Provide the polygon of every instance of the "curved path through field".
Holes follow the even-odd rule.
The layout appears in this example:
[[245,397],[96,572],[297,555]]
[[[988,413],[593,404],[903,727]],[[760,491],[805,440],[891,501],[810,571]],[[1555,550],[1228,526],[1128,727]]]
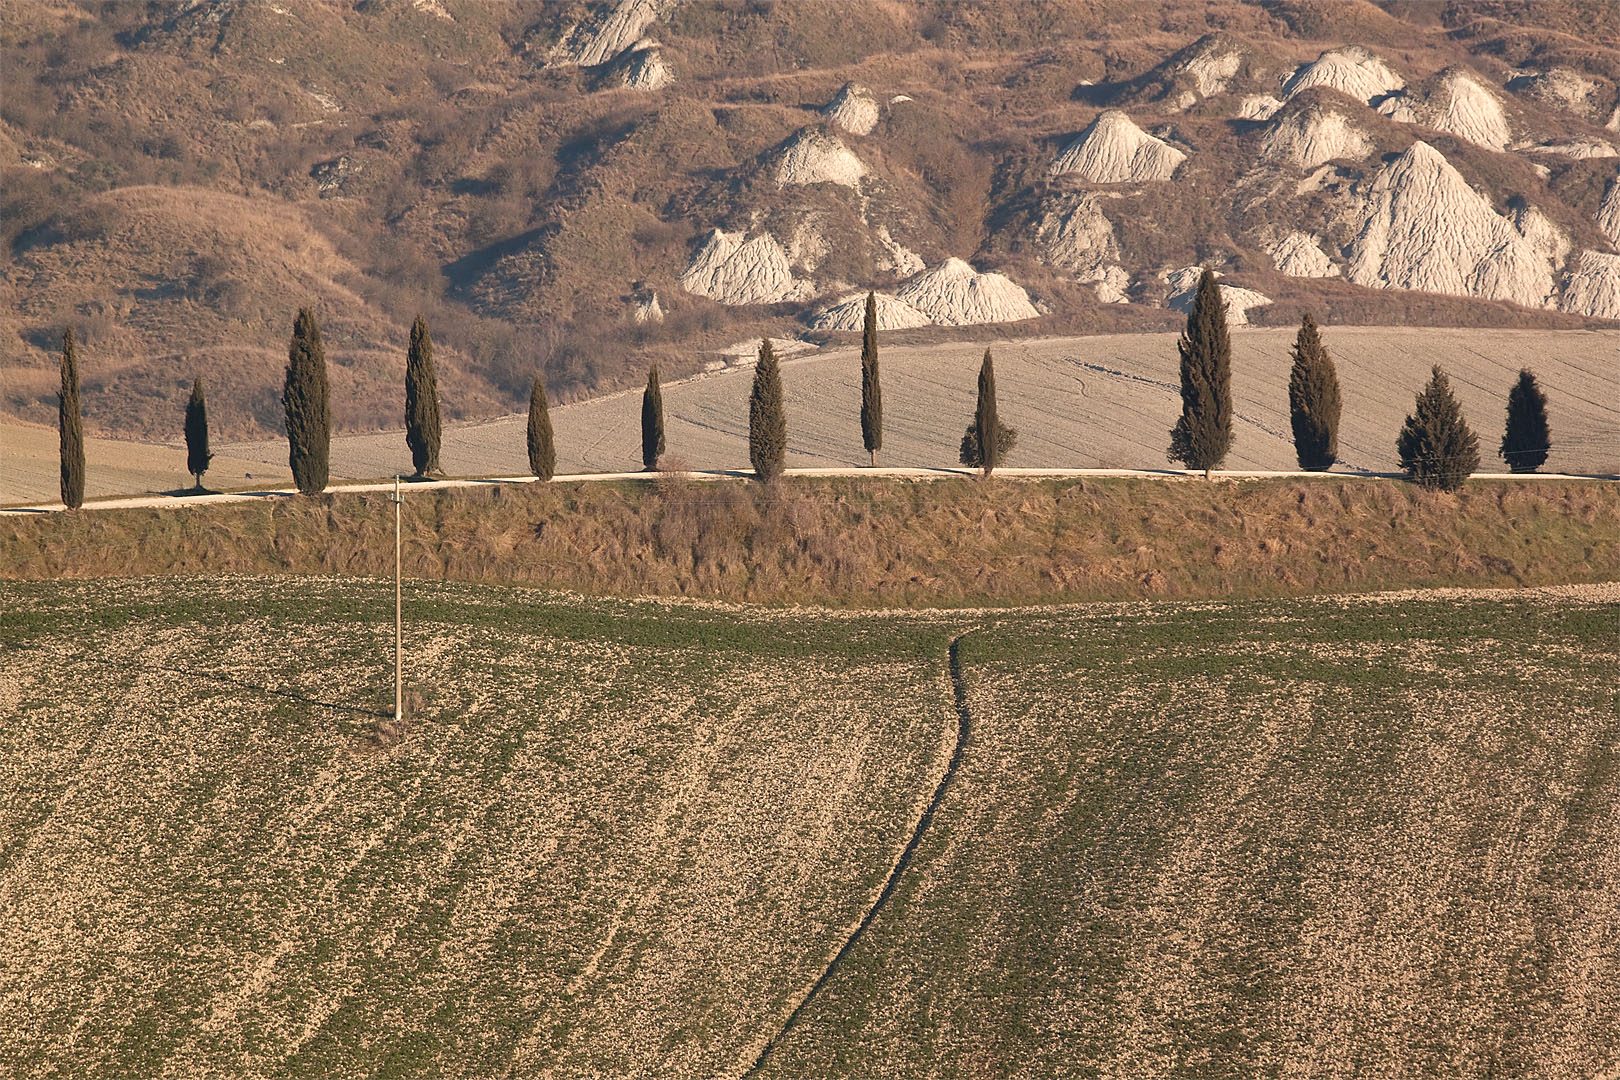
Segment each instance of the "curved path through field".
[[805,1009],[834,974],[841,963],[875,919],[893,893],[929,826],[947,789],[956,774],[971,735],[972,721],[960,659],[960,643],[977,628],[971,628],[955,635],[949,643],[947,655],[956,721],[955,742],[946,766],[908,841],[893,866],[887,879],[870,907],[789,1013],[778,1031],[767,1039],[741,1076],[746,1077],[756,1074],[783,1038],[788,1035]]

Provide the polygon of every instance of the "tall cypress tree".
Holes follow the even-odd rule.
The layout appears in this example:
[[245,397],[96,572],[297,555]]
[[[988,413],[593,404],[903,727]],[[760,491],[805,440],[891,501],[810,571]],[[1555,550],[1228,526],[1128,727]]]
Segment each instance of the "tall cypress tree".
[[767,483],[776,480],[783,472],[786,450],[786,429],[782,387],[778,362],[768,338],[761,341],[749,406],[749,439],[750,461],[757,478]]
[[202,487],[202,477],[209,467],[213,455],[210,450],[206,405],[202,378],[196,377],[185,409],[184,430],[187,453],[188,471],[194,478],[194,489],[200,491]]
[[974,424],[974,433],[979,450],[983,475],[989,476],[1001,459],[1000,428],[997,406],[992,356],[988,347],[982,360],[978,380],[977,400]]
[[289,462],[297,489],[304,494],[317,494],[324,490],[329,478],[330,423],[328,378],[319,325],[312,309],[303,308],[298,312],[290,345],[283,394],[286,428],[289,441]]
[[542,481],[550,481],[555,474],[556,457],[548,401],[542,376],[537,374],[533,382],[530,401],[527,430],[527,447],[531,471]]
[[85,456],[75,339],[72,328],[64,331],[60,369],[59,414],[60,458],[60,491],[63,504],[70,509],[77,509],[83,504],[85,479]]
[[870,465],[876,467],[877,453],[882,447],[882,407],[877,346],[877,322],[875,292],[869,292],[865,309],[861,360],[862,388],[861,421],[864,447],[868,450]]
[[1506,430],[1500,446],[1500,455],[1507,463],[1511,472],[1534,472],[1546,461],[1550,450],[1550,428],[1546,411],[1546,398],[1533,373],[1525,368],[1508,394]]
[[1230,343],[1225,306],[1214,273],[1205,267],[1199,283],[1192,312],[1188,316],[1186,328],[1179,341],[1182,414],[1172,431],[1168,460],[1182,462],[1190,468],[1203,470],[1207,480],[1212,470],[1222,463],[1232,443],[1232,407],[1230,387]]
[[1397,448],[1400,464],[1411,480],[1427,488],[1450,491],[1459,488],[1479,464],[1477,437],[1468,426],[1446,376],[1440,367],[1434,366],[1429,382],[1417,397],[1414,414],[1408,416],[1398,437]]
[[658,368],[655,363],[650,369],[643,397],[641,420],[643,466],[645,471],[655,471],[666,448],[664,426],[664,418]]
[[406,440],[412,455],[413,467],[417,478],[438,473],[441,438],[441,419],[432,343],[426,320],[419,314],[412,325],[407,359],[405,412]]
[[1327,470],[1337,460],[1337,433],[1342,407],[1341,395],[1334,364],[1323,344],[1313,318],[1308,312],[1304,317],[1292,350],[1293,361],[1289,383],[1290,414],[1294,441],[1300,468],[1309,471]]

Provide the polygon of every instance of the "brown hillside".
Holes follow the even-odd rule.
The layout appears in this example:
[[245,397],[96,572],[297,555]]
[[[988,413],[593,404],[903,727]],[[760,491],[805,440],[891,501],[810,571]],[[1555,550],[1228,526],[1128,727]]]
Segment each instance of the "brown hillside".
[[[1387,291],[1278,273],[1268,249],[1292,229],[1314,234],[1341,268],[1377,169],[1418,137],[1430,141],[1501,216],[1534,207],[1578,252],[1613,250],[1595,220],[1618,159],[1604,156],[1620,67],[1608,4],[1426,4],[1221,0],[1197,7],[1053,0],[1041,4],[665,2],[651,23],[604,38],[621,11],[608,0],[517,9],[456,0],[353,4],[224,2],[186,7],[18,2],[8,6],[0,93],[0,286],[12,300],[0,331],[1,409],[28,420],[49,420],[54,341],[69,322],[85,330],[86,411],[100,434],[167,436],[191,373],[209,374],[231,434],[272,435],[286,330],[299,303],[325,308],[341,392],[336,423],[352,431],[396,422],[403,330],[419,311],[433,321],[451,414],[482,417],[518,407],[537,368],[561,399],[634,383],[650,359],[674,375],[699,369],[705,352],[763,332],[802,335],[816,310],[858,288],[898,289],[914,256],[932,266],[951,256],[1012,277],[1045,312],[1038,320],[978,329],[930,328],[924,337],[1172,329],[1163,275],[1202,262],[1276,301],[1250,318],[1280,324],[1311,306],[1341,322],[1475,326],[1584,326],[1613,311],[1562,312],[1565,266],[1548,253],[1551,293],[1508,301]],[[1260,160],[1266,122],[1239,115],[1247,100],[1278,96],[1299,66],[1349,44],[1369,49],[1416,94],[1451,68],[1471,70],[1500,102],[1514,141],[1498,152],[1348,100],[1374,152],[1302,175]],[[1104,184],[1046,173],[1053,158],[1109,105],[1188,156],[1171,181]],[[769,236],[783,247],[794,285],[778,303],[730,306],[681,286],[690,259],[713,228]],[[1030,236],[1053,199],[1095,194],[1118,241],[1112,269],[1128,279],[1127,304],[1102,303],[1087,272],[1053,260]],[[778,183],[774,167],[784,142],[806,127],[834,135],[866,170],[858,185]],[[876,117],[868,131],[843,130],[820,110],[851,82],[869,93]],[[653,91],[623,86],[623,56],[653,48],[674,81]],[[661,324],[630,322],[630,296],[652,289],[669,317]],[[1530,152],[1518,144],[1594,145],[1594,158]]]

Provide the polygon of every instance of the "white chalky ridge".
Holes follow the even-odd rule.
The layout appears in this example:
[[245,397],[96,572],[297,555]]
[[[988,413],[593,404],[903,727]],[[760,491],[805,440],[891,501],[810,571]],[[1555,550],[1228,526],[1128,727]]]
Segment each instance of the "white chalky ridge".
[[1026,291],[1003,275],[992,273],[979,273],[965,261],[953,257],[907,282],[898,292],[897,297],[939,325],[954,326],[1019,321],[1038,317],[1040,313],[1030,300]]
[[1165,142],[1144,132],[1121,110],[1107,110],[1099,115],[1049,167],[1052,176],[1075,174],[1092,183],[1134,183],[1169,180],[1187,155]]
[[1384,95],[1403,88],[1406,82],[1380,58],[1365,48],[1356,44],[1325,51],[1316,60],[1301,66],[1284,84],[1283,97],[1289,99],[1309,87],[1324,86],[1368,103]]
[[835,136],[814,128],[804,128],[788,139],[780,148],[774,177],[779,185],[806,185],[827,182],[855,188],[867,171],[863,163]]
[[[866,293],[856,293],[845,297],[812,318],[810,325],[814,330],[858,332],[864,329]],[[932,320],[903,300],[886,293],[875,293],[875,314],[878,330],[895,330],[932,325]]]
[[[1271,299],[1254,290],[1223,284],[1217,284],[1220,294],[1227,308],[1227,325],[1236,326],[1247,325],[1249,321],[1247,313],[1249,309],[1274,303]],[[1169,273],[1165,276],[1171,290],[1167,303],[1174,310],[1191,313],[1196,299],[1197,288],[1203,272],[1203,266],[1188,266]],[[1216,272],[1215,276],[1218,280],[1222,275]]]
[[1339,110],[1314,103],[1288,116],[1274,119],[1262,143],[1261,154],[1266,160],[1285,163],[1307,170],[1329,161],[1339,159],[1361,160],[1373,151],[1373,143]]
[[1481,197],[1435,148],[1419,141],[1376,174],[1364,208],[1347,275],[1353,283],[1373,288],[1393,288],[1513,301],[1528,306],[1543,307],[1553,287],[1549,261]]
[[728,305],[772,303],[806,298],[810,291],[806,284],[794,280],[786,253],[780,244],[766,232],[745,240],[743,233],[728,233],[716,228],[694,256],[688,269],[679,281],[683,289]]
[[1059,197],[1047,203],[1033,233],[1034,244],[1046,264],[1083,275],[1097,272],[1106,263],[1119,261],[1121,255],[1114,228],[1102,212],[1099,199],[1092,194],[1076,197]]
[[589,67],[604,63],[617,56],[643,36],[645,29],[665,11],[676,4],[671,0],[618,0],[610,6],[601,9],[566,33],[552,55],[552,62],[564,66],[573,65]]
[[1279,272],[1292,277],[1315,278],[1340,276],[1340,272],[1320,246],[1320,237],[1301,231],[1293,231],[1266,248]]
[[822,111],[836,126],[852,134],[862,136],[869,134],[877,124],[879,117],[879,106],[868,88],[854,83],[846,83]]
[[1620,320],[1620,255],[1589,251],[1582,252],[1566,279],[1560,306],[1566,312],[1604,319]]
[[1415,92],[1394,95],[1380,104],[1379,111],[1400,122],[1418,124],[1451,134],[1466,141],[1495,150],[1507,148],[1511,133],[1506,115],[1500,100],[1473,73],[1455,67],[1442,73],[1437,87],[1426,95]]
[[1620,172],[1607,183],[1595,220],[1603,234],[1616,246],[1620,248]]

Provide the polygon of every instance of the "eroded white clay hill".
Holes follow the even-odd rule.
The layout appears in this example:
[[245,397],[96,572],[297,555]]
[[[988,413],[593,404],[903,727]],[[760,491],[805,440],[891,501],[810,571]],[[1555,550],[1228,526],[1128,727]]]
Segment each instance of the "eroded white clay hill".
[[663,58],[661,47],[657,41],[645,38],[638,41],[615,62],[618,78],[625,87],[645,91],[655,91],[670,85],[674,80],[673,71]]
[[679,0],[617,0],[576,25],[563,36],[552,54],[552,63],[562,65],[595,66],[611,60],[641,38],[646,28],[662,14],[676,6]]
[[807,185],[821,183],[832,183],[854,188],[866,174],[866,168],[857,156],[835,136],[816,128],[805,128],[793,135],[779,148],[775,171],[776,182],[780,185]]
[[1072,175],[1093,183],[1138,183],[1169,180],[1186,157],[1184,152],[1142,130],[1121,110],[1105,110],[1050,164],[1049,173],[1054,176]]
[[1541,210],[1521,201],[1514,211],[1513,224],[1522,236],[1555,267],[1562,267],[1572,247],[1571,239],[1565,231],[1545,215]]
[[1292,277],[1311,278],[1339,276],[1339,270],[1320,246],[1320,237],[1296,229],[1266,248],[1279,272]]
[[722,304],[739,305],[807,299],[811,291],[808,285],[794,280],[786,251],[769,233],[760,233],[748,239],[742,232],[728,233],[716,227],[695,254],[680,283],[686,291],[711,298]]
[[1600,229],[1611,242],[1620,248],[1620,173],[1606,184],[1596,217],[1596,221]]
[[1544,306],[1552,290],[1552,273],[1546,258],[1506,220],[1432,147],[1420,140],[1378,172],[1372,184],[1351,253],[1347,277],[1356,284],[1374,288],[1394,288],[1507,300],[1534,307]]
[[[813,317],[809,325],[812,330],[858,332],[864,328],[866,293],[856,293],[848,296]],[[878,329],[887,331],[932,325],[930,318],[899,298],[887,293],[875,293],[875,315]]]
[[1348,45],[1323,52],[1316,60],[1301,66],[1284,85],[1284,98],[1291,98],[1306,89],[1316,86],[1327,87],[1368,103],[1405,87],[1405,80],[1395,72],[1379,57],[1363,46]]
[[897,293],[897,297],[939,325],[954,326],[1019,321],[1035,318],[1040,314],[1024,289],[1002,274],[978,272],[962,259],[952,257],[908,281]]
[[1606,319],[1620,320],[1620,255],[1587,250],[1581,253],[1567,277],[1560,306],[1564,310],[1571,313]]
[[1432,88],[1426,91],[1411,90],[1392,95],[1380,104],[1379,111],[1400,122],[1417,124],[1454,135],[1463,140],[1498,151],[1506,148],[1512,135],[1501,100],[1473,73],[1461,68],[1450,68],[1441,73]]
[[1308,107],[1274,119],[1262,142],[1261,155],[1265,160],[1307,170],[1336,159],[1362,160],[1372,152],[1373,144],[1343,111],[1313,101]]
[[1285,104],[1276,97],[1266,94],[1254,94],[1244,97],[1240,103],[1237,115],[1241,119],[1261,121],[1268,120]]
[[1199,42],[1196,51],[1181,64],[1181,70],[1189,76],[1198,95],[1205,98],[1226,92],[1231,79],[1238,74],[1243,62],[1243,55],[1231,42],[1217,35],[1212,35]]
[[[1249,321],[1247,313],[1249,309],[1274,303],[1271,299],[1256,291],[1218,282],[1218,289],[1227,309],[1227,324],[1234,326],[1247,325]],[[1174,310],[1190,313],[1195,302],[1197,289],[1203,270],[1201,266],[1187,266],[1164,275],[1170,291],[1167,303]],[[1218,280],[1222,275],[1217,271],[1215,275]]]
[[1090,193],[1061,193],[1047,200],[1032,231],[1032,245],[1044,263],[1056,268],[1069,270],[1086,281],[1108,263],[1118,262],[1121,256],[1114,228],[1102,211],[1100,198]]
[[879,106],[869,89],[856,83],[846,83],[822,111],[829,120],[843,130],[855,135],[864,136],[869,134],[877,124],[880,114]]

